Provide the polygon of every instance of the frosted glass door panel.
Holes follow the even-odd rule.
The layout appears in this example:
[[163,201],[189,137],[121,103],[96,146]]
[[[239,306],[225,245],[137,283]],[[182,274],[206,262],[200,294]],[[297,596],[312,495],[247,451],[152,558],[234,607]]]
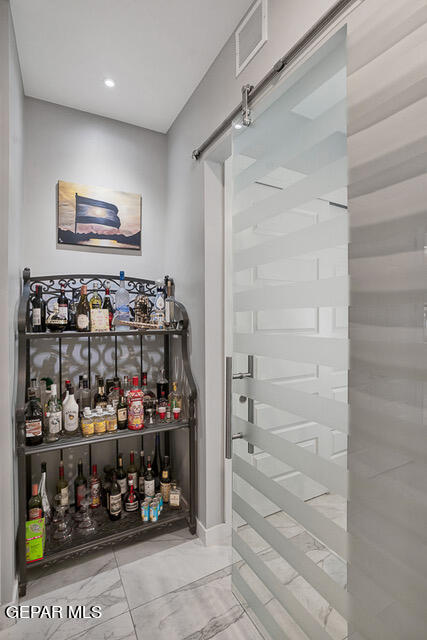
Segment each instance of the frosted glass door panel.
[[233,440],[233,545],[236,555],[233,570],[233,587],[263,633],[274,638],[344,639],[347,635],[346,608],[346,536],[348,407],[347,402],[349,273],[348,268],[347,162],[346,125],[346,32],[341,30],[298,67],[255,108],[251,127],[233,127],[232,189],[233,369],[232,432],[244,436]]

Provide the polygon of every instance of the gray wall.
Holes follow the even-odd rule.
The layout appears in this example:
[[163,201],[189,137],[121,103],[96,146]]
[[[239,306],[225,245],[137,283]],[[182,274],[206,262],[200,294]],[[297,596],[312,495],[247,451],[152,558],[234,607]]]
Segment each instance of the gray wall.
[[223,424],[214,425],[211,433],[205,431],[206,413],[210,412],[206,400],[212,390],[204,387],[205,367],[205,340],[209,343],[209,336],[205,336],[205,296],[204,283],[205,248],[204,243],[204,172],[203,161],[196,162],[191,159],[191,153],[231,111],[241,99],[241,86],[246,83],[256,84],[268,70],[329,7],[334,4],[334,0],[317,0],[313,2],[302,2],[298,0],[269,0],[269,39],[260,52],[239,76],[235,78],[235,62],[234,37],[230,38],[177,118],[168,133],[168,204],[167,217],[168,241],[166,254],[170,257],[174,275],[180,284],[181,297],[189,312],[192,325],[192,364],[199,387],[199,520],[207,527],[216,525],[223,520],[221,487],[223,474],[222,460],[218,461],[217,468],[210,464],[209,477],[205,472],[214,450],[213,443],[217,441],[216,430],[223,430]]
[[[165,216],[167,197],[167,140],[165,135],[116,121],[31,98],[25,98],[24,198],[22,237],[24,261],[34,275],[83,272],[117,274],[121,268],[131,275],[156,279],[164,275]],[[113,253],[100,249],[56,247],[56,200],[58,179],[142,194],[142,254],[132,251],[118,251]]]
[[0,239],[1,269],[2,273],[0,295],[3,311],[0,322],[0,386],[3,391],[0,397],[0,411],[3,418],[0,454],[0,511],[3,515],[1,520],[0,541],[1,546],[0,563],[1,584],[0,601],[7,602],[12,599],[15,582],[14,559],[13,554],[16,523],[13,499],[13,485],[16,474],[14,463],[14,409],[16,334],[16,313],[19,294],[19,275],[21,264],[20,221],[22,202],[23,102],[23,92],[14,34],[8,2],[0,0],[0,207],[2,218],[2,233]]

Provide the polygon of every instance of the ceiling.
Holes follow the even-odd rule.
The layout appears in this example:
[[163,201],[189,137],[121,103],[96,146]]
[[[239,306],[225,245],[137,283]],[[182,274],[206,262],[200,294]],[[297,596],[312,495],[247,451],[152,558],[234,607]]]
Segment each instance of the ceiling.
[[[161,132],[166,132],[251,4],[252,0],[10,0],[24,85],[26,95],[123,121]],[[114,88],[107,88],[104,83],[105,78],[112,78],[116,83]]]

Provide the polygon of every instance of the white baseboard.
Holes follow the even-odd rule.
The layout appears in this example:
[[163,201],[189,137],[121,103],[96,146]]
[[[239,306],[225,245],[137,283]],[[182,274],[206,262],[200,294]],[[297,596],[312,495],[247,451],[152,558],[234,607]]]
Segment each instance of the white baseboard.
[[197,534],[202,543],[207,546],[218,545],[231,546],[231,528],[230,524],[222,523],[209,528],[206,528],[197,518]]

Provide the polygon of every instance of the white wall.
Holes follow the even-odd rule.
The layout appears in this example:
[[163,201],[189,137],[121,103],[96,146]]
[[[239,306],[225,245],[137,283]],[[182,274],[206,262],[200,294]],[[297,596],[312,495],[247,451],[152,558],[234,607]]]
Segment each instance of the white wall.
[[0,463],[0,482],[2,489],[0,496],[0,511],[3,515],[0,536],[0,572],[1,576],[0,601],[7,602],[12,599],[15,580],[14,555],[13,555],[16,520],[13,505],[13,484],[16,477],[14,462],[14,395],[15,385],[16,321],[17,302],[19,295],[19,274],[21,266],[20,219],[22,204],[23,103],[23,90],[12,22],[7,0],[0,0],[0,207],[2,218],[2,233],[0,237],[0,262],[2,276],[0,290],[3,311],[0,322],[0,384],[3,391],[0,397],[0,410],[3,420],[1,432]]
[[[113,275],[123,269],[130,275],[156,279],[164,276],[164,255],[167,172],[167,140],[165,135],[109,119],[30,98],[25,98],[25,131],[23,232],[22,237],[25,265],[30,267],[33,275],[64,273],[109,273]],[[56,248],[56,204],[58,179],[142,194],[142,254],[134,251],[119,251],[112,253],[108,250],[67,247]]]
[[[168,208],[167,212],[168,242],[166,254],[171,260],[171,270],[181,284],[181,297],[189,312],[192,325],[192,365],[199,389],[199,518],[204,526],[210,527],[222,522],[223,510],[221,491],[223,472],[223,459],[211,464],[219,431],[223,429],[223,424],[210,420],[209,399],[221,397],[223,380],[218,380],[216,388],[205,389],[205,345],[209,343],[209,335],[205,336],[205,295],[209,296],[210,292],[205,290],[205,253],[204,238],[204,162],[191,160],[191,153],[231,111],[241,99],[241,86],[248,82],[255,85],[278,59],[311,27],[314,22],[334,4],[334,0],[317,0],[313,2],[302,2],[298,0],[269,0],[269,40],[240,76],[235,78],[234,37],[230,38],[177,118],[168,133]],[[172,254],[173,249],[180,249],[177,255]],[[209,468],[209,474],[204,473]]]

